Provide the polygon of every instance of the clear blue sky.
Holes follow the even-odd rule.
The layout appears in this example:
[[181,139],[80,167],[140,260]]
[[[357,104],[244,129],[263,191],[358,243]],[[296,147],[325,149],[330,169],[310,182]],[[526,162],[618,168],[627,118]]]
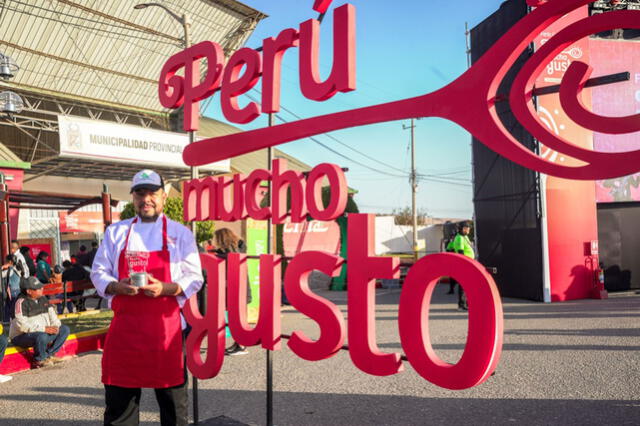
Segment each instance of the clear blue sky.
[[[357,47],[357,89],[349,93],[339,93],[330,100],[323,102],[310,101],[301,95],[298,80],[298,60],[297,49],[288,50],[283,61],[282,106],[303,118],[402,99],[433,91],[458,77],[467,67],[465,40],[465,21],[472,28],[498,8],[502,1],[496,0],[444,2],[409,0],[390,2],[379,0],[351,0],[356,9]],[[410,130],[402,130],[410,121],[402,121],[355,128],[331,133],[338,141],[321,134],[317,140],[348,157],[344,159],[307,138],[277,147],[311,165],[327,162],[350,168],[347,176],[349,186],[359,191],[356,200],[362,212],[384,213],[411,205],[411,192],[409,183],[410,159],[409,152]],[[417,202],[418,208],[435,217],[471,217],[472,209],[470,136],[465,130],[443,120],[430,118],[416,121],[416,161],[418,174],[439,176],[423,179],[419,184]],[[312,9],[313,0],[241,0],[246,4],[270,16],[258,24],[246,46],[259,47],[265,37],[275,37],[284,28],[298,28],[299,23],[318,16]],[[322,25],[320,68],[323,79],[328,75],[332,62],[332,9],[346,2],[334,1]],[[205,115],[223,120],[217,95],[209,105]],[[266,116],[262,116],[248,125],[238,127],[249,129],[267,126]],[[278,114],[284,121],[295,121],[293,115],[283,110]],[[382,165],[353,151],[348,146],[389,166]],[[258,98],[258,92],[252,90],[251,95]],[[367,165],[369,169],[350,160]]]

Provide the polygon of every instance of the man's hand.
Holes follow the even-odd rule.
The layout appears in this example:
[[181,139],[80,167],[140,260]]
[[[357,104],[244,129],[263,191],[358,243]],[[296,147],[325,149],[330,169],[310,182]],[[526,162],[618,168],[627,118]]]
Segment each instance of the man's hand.
[[118,295],[137,295],[139,288],[131,285],[129,277],[125,279],[109,284],[108,291],[109,294]]
[[52,335],[58,334],[60,328],[52,326],[48,326],[46,327],[45,328],[45,333]]
[[150,274],[147,274],[149,284],[145,286],[139,288],[144,291],[145,295],[155,298],[161,296],[176,296],[182,293],[182,289],[178,284],[174,283],[166,283],[159,280],[154,277]]
[[162,282],[154,277],[150,274],[147,274],[148,282],[147,286],[141,286],[139,290],[143,290],[145,295],[151,297],[155,298],[161,296],[163,293],[164,286]]

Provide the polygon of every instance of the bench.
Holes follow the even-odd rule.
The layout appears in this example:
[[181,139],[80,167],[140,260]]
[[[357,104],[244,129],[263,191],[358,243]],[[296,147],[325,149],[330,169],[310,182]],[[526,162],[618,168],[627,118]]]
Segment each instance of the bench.
[[49,301],[52,304],[57,304],[62,303],[65,307],[68,301],[73,302],[90,298],[96,298],[101,299],[97,293],[89,295],[78,295],[70,296],[67,294],[74,292],[81,292],[85,290],[96,289],[90,280],[81,280],[79,281],[72,281],[56,283],[51,283],[43,285],[43,295],[51,297],[51,296],[55,297],[62,294],[63,298],[50,298]]

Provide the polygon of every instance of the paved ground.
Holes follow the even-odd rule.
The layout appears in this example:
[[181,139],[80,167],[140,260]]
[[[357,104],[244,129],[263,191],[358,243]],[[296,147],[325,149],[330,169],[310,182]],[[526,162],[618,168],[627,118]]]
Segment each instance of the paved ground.
[[[345,351],[326,361],[313,363],[301,360],[286,348],[275,354],[274,367],[275,384],[274,421],[276,425],[463,424],[548,424],[567,425],[640,424],[640,295],[622,294],[603,301],[587,300],[548,305],[512,300],[504,300],[505,322],[504,348],[496,375],[480,386],[465,391],[447,391],[422,380],[405,362],[405,372],[385,378],[369,376],[355,369]],[[11,382],[0,384],[0,425],[79,425],[100,424],[103,406],[103,392],[99,377],[101,353],[89,353],[58,366],[16,374]],[[227,358],[219,378],[200,382],[200,420],[224,415],[248,424],[265,424],[265,354],[253,347],[249,355]],[[463,350],[466,332],[466,314],[457,310],[453,296],[445,295],[445,285],[436,290],[430,317],[430,329],[434,346],[443,358],[454,362]],[[377,333],[380,348],[400,351],[397,329],[398,290],[378,290]],[[290,308],[283,311],[283,333],[298,327],[312,334],[316,329],[315,324]],[[155,424],[158,420],[156,404],[151,392],[144,392],[143,397],[142,424]],[[322,292],[323,296],[335,300],[345,312],[345,293]]]

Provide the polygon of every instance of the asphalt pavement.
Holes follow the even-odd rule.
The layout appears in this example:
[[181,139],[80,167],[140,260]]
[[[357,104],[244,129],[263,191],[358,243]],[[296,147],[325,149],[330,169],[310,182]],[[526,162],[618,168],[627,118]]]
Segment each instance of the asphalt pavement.
[[[310,362],[300,359],[287,348],[273,354],[275,425],[516,425],[640,425],[640,296],[632,293],[614,295],[606,300],[586,300],[547,304],[508,299],[503,300],[505,327],[503,350],[496,374],[479,386],[459,392],[443,389],[423,380],[406,361],[404,372],[388,377],[374,377],[361,372],[352,363],[346,350],[325,361]],[[92,352],[71,359],[60,365],[15,374],[12,381],[0,385],[0,425],[101,425],[103,406],[103,388],[100,382],[100,352]],[[226,358],[221,372],[217,378],[199,382],[199,420],[218,419],[206,424],[266,424],[265,373],[265,351],[253,346],[247,355]],[[464,350],[468,314],[458,311],[455,296],[445,294],[449,286],[441,285],[436,290],[431,307],[429,327],[434,348],[443,359],[454,363]],[[377,294],[377,341],[381,350],[401,352],[397,324],[399,290],[378,289]],[[284,334],[299,329],[317,337],[317,325],[290,307],[283,307],[282,326]],[[157,424],[160,420],[152,391],[145,390],[142,397],[141,424]],[[346,316],[346,293],[322,291],[320,295],[336,302]]]

